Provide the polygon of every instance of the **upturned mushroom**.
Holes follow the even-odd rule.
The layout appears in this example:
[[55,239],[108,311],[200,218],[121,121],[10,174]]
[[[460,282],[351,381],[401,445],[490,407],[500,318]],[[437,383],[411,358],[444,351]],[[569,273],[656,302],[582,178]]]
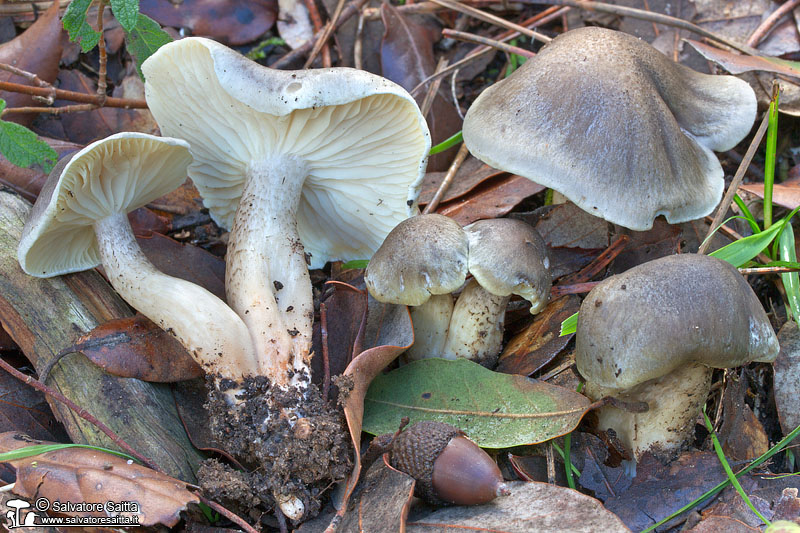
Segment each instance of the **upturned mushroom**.
[[[415,341],[405,358],[412,360],[430,357],[467,358],[491,367],[501,349],[505,311],[511,294],[520,295],[531,303],[531,313],[536,314],[547,303],[552,282],[545,244],[533,228],[523,222],[509,219],[479,221],[462,228],[453,220],[441,215],[430,214],[417,216],[404,221],[393,230],[370,261],[365,274],[365,281],[370,294],[378,301],[412,306],[411,314],[414,325]],[[463,289],[454,305],[450,294],[462,286],[468,272],[474,276]]]
[[187,281],[166,275],[152,265],[137,244],[126,214],[179,187],[186,178],[186,170],[191,160],[187,144],[181,140],[124,131],[94,143],[60,161],[50,174],[26,222],[18,249],[18,259],[23,270],[32,276],[49,277],[91,269],[101,265],[115,290],[132,306],[178,339],[208,373],[241,383],[244,377],[255,375],[258,369],[257,360],[244,323],[225,303],[205,289]]
[[613,406],[602,407],[597,412],[599,430],[612,429],[638,460],[646,450],[665,458],[677,453],[690,436],[696,419],[709,393],[712,369],[736,367],[751,362],[773,362],[779,353],[778,341],[761,304],[748,284],[733,266],[716,258],[694,254],[680,254],[649,262],[607,279],[593,289],[581,305],[576,334],[576,366],[586,381],[586,394],[593,399],[610,396],[633,402],[647,402],[649,410],[642,413],[632,413]]
[[493,167],[519,174],[557,191],[589,213],[636,231],[650,229],[655,217],[663,214],[671,224],[696,219],[709,214],[720,200],[724,184],[722,167],[713,152],[731,149],[749,133],[756,116],[756,95],[747,83],[735,77],[705,75],[675,63],[643,41],[624,33],[588,26],[559,35],[509,77],[484,90],[468,110],[463,125],[463,138],[471,153]]

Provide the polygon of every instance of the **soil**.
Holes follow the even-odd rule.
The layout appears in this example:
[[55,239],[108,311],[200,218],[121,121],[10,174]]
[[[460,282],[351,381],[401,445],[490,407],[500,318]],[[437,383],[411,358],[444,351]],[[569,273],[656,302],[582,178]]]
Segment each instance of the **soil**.
[[326,488],[345,478],[352,468],[352,449],[344,418],[340,410],[324,402],[317,387],[310,383],[305,391],[273,387],[267,377],[246,378],[237,397],[240,402],[236,407],[230,406],[223,391],[237,386],[231,382],[221,384],[220,388],[212,386],[206,408],[210,414],[211,432],[228,452],[249,469],[245,472],[234,470],[217,462],[207,462],[198,474],[201,485],[210,498],[248,508],[247,501],[259,501],[266,510],[274,506],[274,495],[294,496],[302,500],[305,507],[304,519],[315,516],[321,507],[320,497]]

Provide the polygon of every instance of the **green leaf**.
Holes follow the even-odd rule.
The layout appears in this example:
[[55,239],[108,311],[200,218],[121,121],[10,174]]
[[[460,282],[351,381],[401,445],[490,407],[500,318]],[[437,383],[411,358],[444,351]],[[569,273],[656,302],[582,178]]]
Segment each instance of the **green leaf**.
[[409,417],[411,423],[423,420],[432,420],[445,422],[460,428],[482,448],[504,448],[546,441],[572,431],[586,412],[589,402],[587,398],[571,390],[532,380],[522,376],[492,372],[476,363],[464,359],[450,360],[433,358],[413,362],[389,373],[378,376],[372,383],[365,398],[364,431],[376,434],[395,432],[402,417]]
[[[792,316],[796,323],[800,323],[800,277],[796,271],[789,273],[782,273],[781,278],[786,292],[786,296]],[[786,224],[784,230],[779,237],[780,255],[781,260],[788,262],[797,263],[794,233],[791,224]]]
[[62,19],[63,26],[68,32],[70,41],[74,42],[79,41],[82,51],[85,53],[94,48],[98,43],[101,35],[90,26],[86,19],[88,9],[93,0],[73,0],[68,6]]
[[774,240],[783,227],[783,222],[779,222],[770,227],[769,229],[733,242],[709,254],[711,256],[727,261],[732,264],[737,268],[758,255]]
[[349,269],[363,269],[367,267],[369,260],[352,260],[346,262],[342,264],[341,268],[344,270]]
[[40,445],[33,445],[5,452],[0,454],[0,462],[12,461],[66,448],[71,448],[76,447],[92,449],[116,455],[131,460],[136,460],[135,458],[127,454],[117,451],[105,448],[95,446],[78,444],[50,444],[46,445],[42,444]]
[[[38,138],[34,132],[23,126],[15,123],[0,120],[0,153],[13,164],[20,167],[29,167],[35,164],[41,165],[45,172],[50,172],[58,156],[55,150]],[[0,99],[0,113],[5,109],[6,105],[5,101]]]
[[111,8],[114,16],[126,32],[132,32],[138,23],[139,7],[139,0],[110,0]]
[[576,312],[572,315],[564,320],[561,325],[560,337],[575,333],[577,329],[577,322],[579,313]]
[[141,64],[156,51],[162,46],[172,41],[172,38],[167,33],[163,31],[158,23],[143,14],[138,14],[137,22],[132,31],[126,34],[127,50],[134,59],[137,70],[141,78],[145,79],[141,70]]
[[463,141],[462,131],[460,131],[455,134],[447,139],[436,145],[431,148],[429,155],[431,156],[444,151],[457,144]]

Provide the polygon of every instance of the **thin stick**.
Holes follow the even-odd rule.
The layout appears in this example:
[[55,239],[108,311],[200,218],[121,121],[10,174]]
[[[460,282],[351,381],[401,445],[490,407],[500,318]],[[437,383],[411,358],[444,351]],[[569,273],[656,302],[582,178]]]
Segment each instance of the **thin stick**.
[[320,38],[316,40],[308,57],[304,65],[305,69],[311,68],[310,67],[317,56],[332,34],[336,27],[337,22],[341,15],[345,4],[345,0],[339,0],[330,21],[326,25],[323,29]]
[[784,273],[800,272],[800,268],[779,266],[764,266],[766,267],[742,268],[738,268],[740,274],[745,275],[751,275],[749,274],[760,275]]
[[625,248],[630,240],[629,235],[621,235],[585,267],[577,272],[563,277],[559,282],[563,285],[571,285],[585,283],[590,281],[595,276],[608,266]]
[[92,111],[98,108],[98,105],[92,104],[78,104],[59,107],[23,107],[5,108],[0,116],[4,116],[16,113],[48,113],[54,115],[60,115],[78,112]]
[[330,371],[329,349],[328,342],[327,317],[327,305],[323,302],[320,306],[320,325],[322,349],[323,367],[323,388],[322,392],[323,398],[323,402],[327,403],[329,395],[330,383],[331,376]]
[[[315,33],[323,29],[323,23],[318,9],[315,0],[305,0],[305,4],[312,22],[314,31]],[[332,66],[330,47],[327,41],[322,46],[322,63],[323,67],[328,68]]]
[[42,87],[53,88],[52,84],[45,81],[40,78],[35,74],[18,68],[12,65],[4,63],[0,63],[0,70],[3,70],[24,78],[28,79],[32,83],[36,84],[37,86]]
[[528,58],[534,57],[535,53],[531,51],[527,50],[491,39],[470,33],[447,29],[443,29],[442,32],[443,37],[456,39],[462,41],[488,46],[507,53],[513,53]]
[[0,358],[0,367],[13,376],[24,383],[62,403],[72,410],[80,417],[92,424],[105,434],[114,443],[127,453],[134,457],[146,466],[156,471],[164,473],[157,465],[135,450],[120,437],[113,432],[109,427],[65,396],[34,378],[19,371],[6,362],[4,359]]
[[599,282],[589,282],[577,283],[566,285],[556,285],[551,288],[551,298],[557,298],[564,295],[571,294],[581,294],[590,292]]
[[722,44],[747,55],[760,55],[758,51],[749,46],[740,44],[706,30],[690,22],[667,15],[647,11],[639,9],[585,0],[518,0],[524,4],[541,4],[567,6],[585,10],[614,14],[652,22],[678,28],[684,29]]
[[56,98],[70,101],[100,105],[107,107],[131,109],[147,109],[146,100],[106,97],[104,104],[102,99],[97,95],[59,89],[50,89],[9,82],[0,81],[0,91],[6,91],[44,97],[46,98],[54,94]]
[[104,36],[103,15],[105,7],[105,0],[99,0],[97,14],[97,31],[101,34],[98,42],[99,60],[99,69],[98,76],[97,93],[101,100],[98,106],[102,106],[107,97],[107,56]]
[[435,211],[444,195],[449,188],[459,168],[469,153],[465,143],[462,144],[456,156],[450,166],[443,180],[435,194],[432,200],[428,203],[423,211],[423,214],[429,214]]
[[[438,78],[430,85],[425,97],[420,108],[422,115],[426,117],[430,111],[441,84],[442,78]],[[448,60],[442,56],[439,60],[434,72],[438,72],[447,67]]]
[[[410,93],[414,95],[429,82],[457,70],[495,50],[491,47],[487,46],[480,46],[473,50],[464,58],[442,70],[442,72],[434,74],[421,81]],[[536,27],[551,22],[570,10],[570,7],[563,7],[553,6],[521,23],[524,27]],[[504,42],[519,36],[519,32],[513,31],[509,31],[501,34],[497,39],[500,42]]]
[[363,32],[365,17],[363,9],[359,14],[353,50],[354,58],[354,67],[357,69],[362,70],[363,63],[362,59],[363,53]]
[[468,15],[485,22],[518,32],[521,34],[545,43],[551,42],[551,38],[538,32],[534,31],[515,23],[513,23],[502,18],[485,12],[470,6],[459,3],[452,0],[432,0],[433,2]]
[[704,254],[710,245],[710,241],[709,237],[712,233],[721,223],[730,206],[747,169],[763,137],[767,130],[769,119],[769,113],[765,113],[764,117],[746,152],[722,201],[714,217],[705,240],[698,250],[698,254]]
[[756,28],[747,41],[746,44],[752,47],[756,47],[763,38],[772,30],[779,20],[794,10],[794,8],[800,5],[800,0],[790,0],[780,6],[771,14]]

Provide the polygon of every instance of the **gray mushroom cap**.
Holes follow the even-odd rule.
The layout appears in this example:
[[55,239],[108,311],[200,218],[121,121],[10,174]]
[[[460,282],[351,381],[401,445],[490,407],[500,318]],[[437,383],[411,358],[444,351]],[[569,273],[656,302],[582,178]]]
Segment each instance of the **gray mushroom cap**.
[[463,228],[469,238],[469,255],[468,270],[485,290],[497,296],[508,296],[515,294],[523,297],[531,303],[531,313],[537,313],[548,303],[552,279],[546,244],[534,228],[522,221],[504,218],[478,221]]
[[778,355],[779,347],[776,336],[760,303],[748,284],[732,265],[716,258],[694,254],[680,254],[645,263],[604,281],[591,291],[581,306],[576,333],[576,362],[578,370],[589,382],[615,389],[627,389],[693,363],[715,368],[731,368],[751,362],[773,362]]
[[458,223],[444,215],[428,214],[405,219],[391,231],[370,261],[365,272],[365,282],[370,293],[376,300],[386,303],[416,306],[421,305],[429,299],[431,294],[445,294],[453,292],[462,286],[466,279],[468,264],[468,242],[467,235]]
[[573,30],[560,35],[506,79],[486,89],[470,107],[463,125],[463,138],[471,153],[491,166],[513,172],[557,190],[587,212],[634,230],[649,230],[655,217],[663,214],[671,224],[699,218],[710,213],[720,200],[724,185],[722,168],[711,150],[722,151],[732,148],[750,131],[756,115],[756,97],[747,83],[734,77],[704,75],[674,63],[645,42],[624,33],[593,27]]

